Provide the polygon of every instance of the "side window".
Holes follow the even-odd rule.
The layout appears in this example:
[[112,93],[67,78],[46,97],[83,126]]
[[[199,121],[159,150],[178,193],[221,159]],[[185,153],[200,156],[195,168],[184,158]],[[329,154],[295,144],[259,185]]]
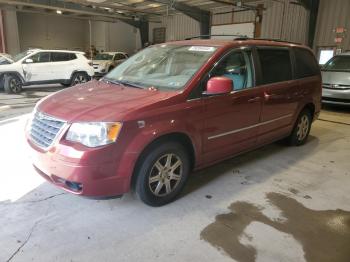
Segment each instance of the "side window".
[[260,61],[262,74],[262,84],[267,84],[279,82],[287,81],[292,79],[292,68],[290,56],[290,51],[287,49],[281,49],[259,48],[258,53]]
[[314,57],[312,53],[308,50],[300,48],[294,48],[295,59],[296,63],[296,76],[297,78],[301,78],[318,75],[320,74],[320,70],[315,58]]
[[223,76],[232,79],[233,83],[233,90],[241,90],[247,88],[253,87],[253,72],[251,60],[251,52],[234,51],[224,57],[214,69],[210,72],[210,77],[219,76]]
[[76,59],[76,55],[73,53],[56,52],[52,52],[51,55],[51,61],[54,62],[59,62],[68,61]]
[[122,54],[119,53],[115,55],[115,60],[120,60],[125,59],[125,56]]
[[41,63],[50,62],[50,53],[48,52],[40,52],[28,58],[33,60],[33,63]]

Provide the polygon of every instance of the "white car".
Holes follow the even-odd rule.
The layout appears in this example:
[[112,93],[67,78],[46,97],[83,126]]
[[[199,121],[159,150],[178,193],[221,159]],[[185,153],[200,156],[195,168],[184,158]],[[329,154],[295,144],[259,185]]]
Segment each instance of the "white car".
[[22,87],[31,85],[59,83],[65,86],[70,86],[89,81],[94,74],[93,68],[86,57],[85,57],[83,52],[60,50],[50,50],[34,49],[18,54],[12,58],[12,63],[0,65],[0,75],[4,77],[4,88],[7,93],[18,93],[22,91]]
[[129,57],[127,53],[121,52],[104,52],[98,54],[92,59],[95,76],[102,76],[109,72],[113,69],[118,65],[123,62]]

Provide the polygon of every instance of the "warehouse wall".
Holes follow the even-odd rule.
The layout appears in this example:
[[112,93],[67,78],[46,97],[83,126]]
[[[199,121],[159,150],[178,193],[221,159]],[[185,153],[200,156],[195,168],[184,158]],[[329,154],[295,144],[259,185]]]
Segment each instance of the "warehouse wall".
[[14,55],[20,52],[20,46],[18,28],[17,19],[17,15],[15,11],[11,11],[5,10],[3,12],[4,28],[5,42],[6,52],[12,55]]
[[[266,1],[257,1],[252,3],[257,4],[263,4],[266,9],[263,12],[261,38],[271,38],[302,43],[307,44],[307,39],[309,12],[302,7],[302,6],[291,4],[289,0],[280,0],[279,2],[268,0]],[[221,14],[217,14],[219,13],[231,11],[234,9],[225,7],[226,8],[219,8],[214,10],[212,17],[212,24],[227,24],[232,23],[255,22],[255,11],[242,11],[233,13]]]
[[[277,1],[267,0],[251,2],[254,4],[263,4],[266,9],[263,13],[262,28],[261,37],[266,38],[273,38],[302,43],[306,44],[308,39],[308,26],[309,12],[299,5],[291,4],[289,0],[281,0]],[[200,31],[199,22],[196,21],[183,14],[178,13],[160,18],[160,24],[152,24],[152,28],[150,28],[150,36],[153,32],[153,28],[158,27],[166,27],[166,39],[167,41],[184,39],[191,36],[199,35]],[[232,13],[218,14],[219,13],[228,12],[234,9],[228,6],[228,7],[213,9],[212,22],[213,25],[234,23],[255,22],[255,11],[244,11]]]
[[86,46],[85,38],[86,32],[86,25],[87,21],[85,20],[74,19],[65,17],[50,15],[24,13],[18,12],[17,15],[18,21],[19,35],[21,50],[25,50],[29,48],[61,49],[66,49],[85,50]]
[[325,0],[321,0],[320,3],[317,24],[315,42],[315,48],[317,49],[320,47],[337,47],[337,44],[335,42],[336,34],[334,30],[338,27],[343,27],[347,29],[343,42],[338,47],[343,49],[343,51],[350,50],[350,20],[349,16],[350,12],[350,0],[331,0],[333,1]]

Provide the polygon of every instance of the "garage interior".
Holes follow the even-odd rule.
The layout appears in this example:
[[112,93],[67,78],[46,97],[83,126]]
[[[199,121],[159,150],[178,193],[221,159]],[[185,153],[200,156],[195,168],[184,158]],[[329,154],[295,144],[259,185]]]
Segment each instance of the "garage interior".
[[[119,198],[94,199],[75,196],[49,184],[34,170],[24,134],[25,125],[30,113],[39,100],[64,88],[61,84],[29,86],[18,94],[8,94],[0,88],[0,257],[0,261],[228,261],[248,262],[257,261],[350,262],[350,106],[324,104],[318,120],[314,122],[307,143],[300,147],[288,147],[278,142],[238,156],[202,170],[192,173],[184,190],[176,201],[162,207],[154,208],[145,205],[131,192]],[[69,50],[89,52],[92,45],[99,52],[124,52],[131,56],[150,45],[208,35],[243,35],[253,38],[273,39],[304,44],[312,49],[321,67],[333,56],[350,51],[350,0],[342,0],[164,0],[0,0],[0,52],[13,56],[28,49]]]

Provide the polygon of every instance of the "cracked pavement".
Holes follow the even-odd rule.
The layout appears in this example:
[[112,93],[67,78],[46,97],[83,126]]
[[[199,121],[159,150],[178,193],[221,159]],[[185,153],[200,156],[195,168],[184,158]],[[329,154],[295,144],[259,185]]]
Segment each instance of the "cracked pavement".
[[[192,175],[181,198],[169,205],[159,208],[152,208],[144,205],[132,194],[127,194],[120,199],[96,200],[80,197],[67,193],[49,184],[36,174],[31,165],[30,155],[23,135],[25,116],[0,125],[0,215],[0,261],[22,262],[73,261],[78,262],[107,261],[234,261],[231,257],[212,246],[200,238],[201,231],[213,222],[218,214],[228,213],[227,208],[233,202],[246,201],[262,208],[263,215],[274,221],[283,221],[288,219],[265,198],[267,192],[276,192],[295,199],[308,208],[315,210],[334,210],[339,209],[350,211],[349,185],[350,181],[350,126],[318,120],[314,125],[308,142],[304,147],[292,148],[277,144],[273,144],[206,169]],[[305,260],[302,244],[290,235],[284,234],[269,226],[254,222],[248,226],[242,234],[241,244],[255,247],[257,254],[255,261],[291,261],[301,262]],[[349,114],[344,114],[336,121],[349,120]]]

